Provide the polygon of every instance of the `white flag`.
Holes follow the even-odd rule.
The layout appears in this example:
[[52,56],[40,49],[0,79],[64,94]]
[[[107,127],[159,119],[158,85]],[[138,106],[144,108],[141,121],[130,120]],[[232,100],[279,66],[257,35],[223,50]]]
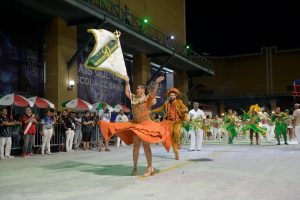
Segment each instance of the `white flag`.
[[88,31],[94,35],[96,43],[93,50],[90,54],[88,58],[85,63],[85,67],[87,67],[95,70],[99,70],[108,71],[123,79],[127,76],[127,73],[123,55],[119,39],[120,35],[120,32],[116,31],[113,33],[104,29],[88,29]]

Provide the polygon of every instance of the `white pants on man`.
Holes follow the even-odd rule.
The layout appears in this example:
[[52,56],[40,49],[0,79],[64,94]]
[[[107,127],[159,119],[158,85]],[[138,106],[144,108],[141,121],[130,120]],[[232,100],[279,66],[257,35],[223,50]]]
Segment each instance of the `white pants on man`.
[[120,137],[117,136],[117,147],[121,146],[119,145],[122,144],[122,146],[128,146],[122,141],[121,141]]
[[74,145],[76,149],[79,148],[82,140],[82,133],[81,129],[78,129],[74,131]]
[[222,133],[221,128],[218,128],[214,127],[213,126],[212,131],[213,134],[216,142],[217,139],[221,141],[221,137]]
[[195,149],[197,145],[197,150],[201,150],[203,139],[203,131],[204,130],[200,129],[196,131],[193,130],[193,127],[192,130],[189,131],[190,137],[191,137],[191,141],[189,150],[191,151],[195,150]]
[[[10,158],[12,158],[12,156],[10,156],[11,151],[11,147],[12,143],[11,137],[0,137],[0,159],[4,159],[5,157]],[[5,152],[4,150],[5,148]]]
[[296,125],[298,126],[295,126],[295,133],[297,140],[298,144],[300,144],[300,125]]
[[72,147],[74,138],[74,130],[68,129],[70,130],[68,130],[64,133],[66,133],[66,150],[67,152],[72,151]]
[[275,125],[269,125],[270,129],[270,141],[272,137],[273,139],[275,136]]
[[267,142],[271,142],[271,141],[272,135],[273,137],[272,131],[274,131],[274,128],[271,128],[273,127],[267,124],[262,124],[262,127],[266,129],[267,129],[266,134],[266,138]]
[[47,151],[46,151],[49,155],[51,153],[50,148],[50,143],[53,133],[53,128],[49,129],[45,128],[43,132],[42,141],[42,156],[45,153],[45,148],[47,148]]
[[269,142],[271,141],[271,127],[267,124],[262,124],[262,127],[266,129],[266,141]]

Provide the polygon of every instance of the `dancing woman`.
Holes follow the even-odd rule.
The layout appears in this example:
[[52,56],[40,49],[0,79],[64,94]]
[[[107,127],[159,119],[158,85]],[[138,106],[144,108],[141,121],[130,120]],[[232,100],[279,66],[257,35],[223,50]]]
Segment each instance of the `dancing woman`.
[[[248,113],[247,114],[244,110],[243,113],[243,117],[245,121],[246,119],[246,125],[240,130],[244,132],[248,130],[250,131],[250,136],[251,146],[253,143],[253,138],[255,132],[256,141],[256,145],[259,145],[259,135],[266,135],[266,131],[268,130],[260,125],[261,119],[259,114],[260,110],[260,107],[256,104],[250,106]],[[262,118],[262,113],[261,116]]]
[[136,90],[136,94],[130,93],[129,86],[129,79],[128,77],[124,80],[126,81],[125,90],[125,95],[132,100],[134,117],[132,122],[119,123],[99,122],[100,127],[104,137],[108,141],[111,136],[117,135],[128,145],[133,143],[133,168],[132,175],[137,175],[137,165],[139,154],[139,149],[142,143],[146,157],[148,166],[147,170],[143,176],[151,176],[155,174],[154,170],[152,166],[152,154],[150,146],[150,143],[155,143],[162,142],[166,150],[169,151],[171,143],[172,124],[167,122],[161,122],[161,123],[152,121],[150,116],[151,110],[158,88],[159,83],[164,80],[164,77],[159,77],[156,79],[154,88],[150,94],[146,94],[146,85],[138,85]]

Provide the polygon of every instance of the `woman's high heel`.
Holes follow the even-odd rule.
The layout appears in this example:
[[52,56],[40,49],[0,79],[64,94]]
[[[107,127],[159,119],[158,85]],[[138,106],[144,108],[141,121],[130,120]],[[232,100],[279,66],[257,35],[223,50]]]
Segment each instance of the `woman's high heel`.
[[144,177],[154,176],[155,175],[155,171],[153,167],[149,167],[151,168],[147,168],[147,170],[145,174],[144,173]]

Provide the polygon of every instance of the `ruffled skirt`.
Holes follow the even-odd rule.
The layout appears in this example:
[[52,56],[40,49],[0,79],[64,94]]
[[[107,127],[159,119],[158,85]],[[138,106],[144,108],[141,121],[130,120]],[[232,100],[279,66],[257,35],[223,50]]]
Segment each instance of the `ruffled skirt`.
[[167,151],[169,151],[172,143],[171,139],[172,137],[172,132],[173,124],[169,121],[155,122],[149,119],[144,121],[136,123],[134,122],[129,122],[113,123],[102,121],[98,122],[100,128],[103,136],[107,141],[114,135],[118,135],[125,144],[129,145],[133,143],[133,135],[135,135],[143,141],[150,143],[162,143]]

